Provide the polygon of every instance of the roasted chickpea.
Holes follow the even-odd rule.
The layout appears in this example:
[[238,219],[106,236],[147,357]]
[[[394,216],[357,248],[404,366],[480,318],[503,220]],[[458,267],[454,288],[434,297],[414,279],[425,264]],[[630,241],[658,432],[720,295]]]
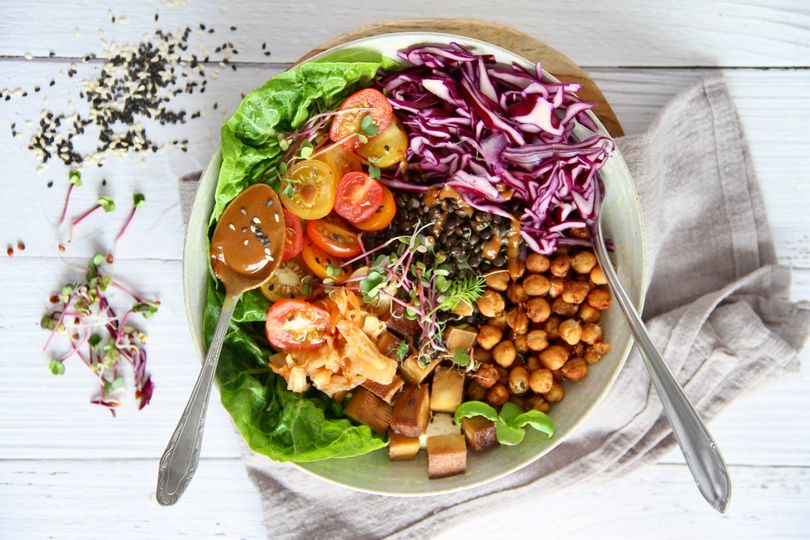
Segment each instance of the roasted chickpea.
[[571,266],[576,273],[580,274],[588,274],[595,266],[597,261],[595,255],[589,251],[582,251],[573,256],[571,260]]
[[541,296],[545,295],[549,292],[550,284],[549,280],[545,276],[537,274],[532,274],[523,279],[523,287],[529,296]]
[[523,410],[527,410],[526,401],[525,403],[525,398],[519,395],[512,394],[509,398],[508,402],[515,404]]
[[598,342],[586,348],[584,355],[585,360],[590,364],[596,363],[600,361],[602,357],[610,351],[611,345],[607,343]]
[[472,376],[476,383],[485,389],[491,388],[500,378],[500,374],[496,367],[491,364],[483,364]]
[[503,270],[497,270],[487,274],[485,277],[485,282],[488,287],[494,290],[503,292],[507,289],[509,282],[509,274]]
[[479,384],[475,382],[470,382],[467,386],[465,392],[466,395],[469,400],[480,401],[484,400],[486,398],[487,390]]
[[533,253],[527,256],[526,263],[526,267],[529,272],[536,273],[544,273],[549,269],[550,263],[549,259],[543,255]]
[[541,351],[548,347],[548,335],[546,331],[537,329],[530,331],[527,335],[527,342],[528,348],[534,351]]
[[586,298],[590,290],[590,286],[587,282],[577,281],[570,281],[565,284],[560,297],[566,302],[577,305],[582,303]]
[[573,382],[578,382],[585,378],[588,372],[588,363],[582,358],[571,358],[562,366],[561,371],[565,378]]
[[571,236],[576,238],[587,239],[590,237],[590,233],[586,227],[576,227],[578,228],[573,228],[569,230]]
[[476,362],[483,363],[491,363],[492,359],[492,355],[491,352],[480,347],[475,347],[473,350],[473,358]]
[[564,301],[561,297],[554,300],[552,307],[552,311],[556,314],[569,317],[575,315],[577,312],[577,305]]
[[526,268],[524,262],[518,257],[513,257],[508,259],[507,265],[508,273],[512,280],[516,281],[522,277],[525,272]]
[[548,294],[551,298],[555,298],[559,297],[562,293],[564,289],[566,282],[564,278],[556,277],[552,277],[549,281],[549,287]]
[[551,403],[561,401],[564,397],[564,390],[561,384],[555,381],[549,391],[544,394],[545,400]]
[[581,340],[586,343],[592,345],[603,338],[603,331],[602,327],[597,324],[591,323],[587,323],[582,326],[582,331]]
[[500,383],[496,383],[495,385],[490,388],[486,395],[487,402],[493,406],[499,406],[504,404],[508,400],[509,396],[509,391],[505,385]]
[[489,318],[487,321],[488,325],[505,330],[507,327],[505,312],[501,312],[498,316]]
[[538,394],[544,394],[550,390],[554,382],[552,372],[547,369],[539,369],[531,372],[529,383],[531,390]]
[[607,284],[607,280],[602,270],[598,265],[591,270],[590,275],[590,279],[594,284],[599,285],[603,285]]
[[514,343],[511,341],[501,341],[493,350],[493,358],[496,363],[505,368],[511,366],[516,357],[516,349]]
[[501,340],[503,336],[503,329],[487,324],[480,328],[476,339],[481,348],[488,351],[497,345]]
[[551,316],[544,322],[543,328],[547,333],[549,339],[552,340],[559,338],[559,325],[561,321],[560,317],[555,316]]
[[518,355],[522,355],[528,353],[530,349],[529,350],[528,343],[528,339],[526,334],[516,334],[512,336],[512,338]]
[[564,347],[559,345],[552,345],[540,352],[538,356],[541,362],[545,368],[553,371],[558,369],[568,360],[569,354],[568,350]]
[[561,339],[570,345],[575,345],[580,342],[582,334],[582,328],[579,322],[575,319],[568,319],[560,323],[559,334]]
[[588,293],[587,303],[594,308],[603,311],[609,307],[611,298],[610,293],[606,288],[597,288]]
[[601,316],[601,311],[598,310],[586,303],[582,303],[579,308],[578,314],[581,319],[586,322],[592,322],[590,323],[598,322]]
[[499,365],[493,364],[496,369],[498,373],[498,382],[505,385],[508,385],[508,376],[509,370]]
[[479,310],[484,317],[496,317],[503,313],[505,306],[505,302],[500,293],[491,289],[487,289],[478,299],[476,303]]
[[550,261],[550,271],[553,276],[560,277],[564,277],[568,274],[571,264],[571,259],[569,255],[562,253],[558,249],[557,255]]
[[513,283],[508,286],[506,294],[508,299],[514,304],[519,304],[524,302],[528,300],[529,296],[525,290],[524,286],[519,283]]
[[529,320],[524,310],[518,306],[506,312],[506,318],[508,326],[512,329],[514,334],[523,335],[527,333],[528,331]]
[[548,319],[551,312],[551,307],[546,299],[537,297],[538,298],[532,298],[526,302],[526,313],[528,318],[535,323],[543,322]]
[[542,396],[538,395],[531,395],[526,397],[524,401],[525,401],[526,410],[537,410],[544,413],[549,411],[550,407],[548,403],[544,400]]
[[542,368],[542,364],[537,356],[529,356],[526,361],[526,365],[525,366],[530,373],[537,370]]
[[509,377],[509,388],[513,394],[523,394],[529,389],[529,372],[525,367],[519,366],[511,369]]

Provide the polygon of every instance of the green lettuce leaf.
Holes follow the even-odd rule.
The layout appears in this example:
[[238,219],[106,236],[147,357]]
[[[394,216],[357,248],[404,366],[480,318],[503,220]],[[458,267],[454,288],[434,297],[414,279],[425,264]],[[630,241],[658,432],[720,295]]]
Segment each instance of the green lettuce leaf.
[[[386,446],[386,442],[364,425],[355,426],[342,416],[341,407],[319,391],[311,390],[303,394],[288,391],[284,380],[270,370],[267,359],[270,351],[261,341],[261,325],[232,324],[223,345],[216,375],[220,385],[221,402],[231,415],[239,431],[252,449],[275,460],[303,462],[329,458],[358,456]],[[209,288],[208,303],[204,319],[205,340],[209,343],[222,306],[213,289]]]
[[[320,459],[358,456],[383,447],[387,442],[366,427],[353,425],[343,416],[342,408],[321,392],[314,390],[301,394],[288,391],[284,380],[269,369],[268,360],[271,351],[264,337],[263,326],[270,303],[259,291],[250,291],[241,296],[221,352],[216,375],[221,389],[221,401],[250,447],[255,451],[276,460],[306,462]],[[250,184],[272,181],[282,153],[278,140],[297,129],[313,114],[336,108],[344,98],[357,89],[367,86],[380,68],[389,70],[398,68],[397,62],[368,51],[356,49],[344,51],[318,62],[309,62],[274,77],[262,86],[248,94],[222,128],[222,163],[215,193],[215,201],[209,223],[213,226],[229,202]],[[211,273],[209,282],[207,306],[204,318],[204,339],[209,343],[221,309],[225,291]]]

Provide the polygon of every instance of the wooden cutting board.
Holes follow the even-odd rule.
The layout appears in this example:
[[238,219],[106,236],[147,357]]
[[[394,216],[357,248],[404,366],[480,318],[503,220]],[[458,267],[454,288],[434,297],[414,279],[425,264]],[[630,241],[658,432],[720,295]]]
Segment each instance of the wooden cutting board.
[[300,62],[335,46],[354,40],[375,35],[395,32],[422,31],[450,33],[479,39],[502,47],[535,62],[541,62],[544,69],[562,81],[579,83],[583,86],[577,95],[585,101],[596,104],[594,111],[612,137],[621,137],[624,133],[615,114],[602,93],[587,73],[569,58],[555,49],[533,37],[508,26],[496,23],[471,19],[402,19],[369,24],[340,35],[308,52],[297,61]]

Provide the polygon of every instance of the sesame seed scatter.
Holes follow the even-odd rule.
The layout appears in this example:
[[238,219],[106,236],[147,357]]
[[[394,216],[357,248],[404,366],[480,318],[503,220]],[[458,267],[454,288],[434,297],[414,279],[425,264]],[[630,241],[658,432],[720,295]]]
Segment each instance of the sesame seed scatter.
[[[93,76],[80,81],[79,99],[87,103],[86,112],[75,112],[71,104],[63,111],[50,110],[45,106],[31,129],[28,149],[35,153],[40,162],[39,172],[52,160],[57,160],[77,170],[90,163],[100,167],[108,157],[124,157],[133,153],[157,153],[174,146],[184,152],[188,151],[188,139],[170,141],[162,144],[153,140],[152,129],[143,124],[156,122],[162,125],[183,124],[206,115],[200,110],[186,111],[172,104],[178,96],[205,92],[208,79],[218,77],[219,71],[206,68],[207,50],[199,43],[195,44],[203,52],[199,55],[191,52],[189,41],[192,29],[187,27],[174,32],[158,29],[135,45],[110,43],[100,34],[106,60]],[[217,47],[217,52],[223,55],[222,63],[236,70],[237,66],[229,61],[236,52],[233,43],[225,42]],[[7,101],[14,97],[25,97],[29,92],[19,89],[2,89],[0,96]],[[79,74],[77,64],[72,64],[58,75],[63,78],[73,78]],[[115,16],[111,11],[107,13],[110,21],[125,24],[126,18]],[[88,54],[81,59],[85,64],[96,59],[96,54]],[[12,127],[12,137],[21,136],[20,129]],[[45,81],[49,87],[54,86],[57,78],[50,78]],[[199,28],[213,33],[213,28],[200,23]],[[33,87],[33,92],[39,92],[44,84]]]

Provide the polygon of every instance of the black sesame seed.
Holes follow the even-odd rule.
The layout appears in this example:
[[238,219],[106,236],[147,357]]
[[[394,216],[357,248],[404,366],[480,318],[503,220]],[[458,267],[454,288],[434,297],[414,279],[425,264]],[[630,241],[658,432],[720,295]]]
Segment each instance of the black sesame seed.
[[237,27],[235,26],[231,26],[230,29],[232,31],[236,31],[237,29]]

